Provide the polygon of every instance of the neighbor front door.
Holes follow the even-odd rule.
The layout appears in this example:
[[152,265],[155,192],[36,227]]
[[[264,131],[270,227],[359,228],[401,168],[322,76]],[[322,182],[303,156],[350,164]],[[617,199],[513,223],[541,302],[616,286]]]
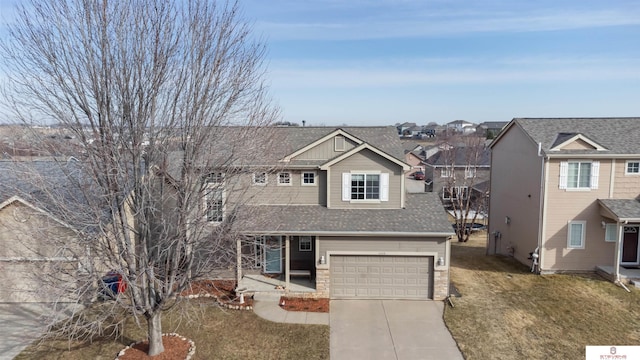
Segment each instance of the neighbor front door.
[[621,264],[624,265],[640,265],[639,256],[639,226],[624,226],[624,233],[622,245]]

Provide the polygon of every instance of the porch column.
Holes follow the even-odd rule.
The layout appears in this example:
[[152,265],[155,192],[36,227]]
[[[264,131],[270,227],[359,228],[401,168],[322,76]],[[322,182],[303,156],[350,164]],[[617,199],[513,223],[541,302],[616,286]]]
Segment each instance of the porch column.
[[237,278],[236,287],[238,287],[242,278],[242,252],[241,247],[242,249],[242,242],[239,238],[236,242],[236,250],[237,262],[236,266]]
[[290,285],[290,236],[286,234],[285,239],[285,289],[288,290]]
[[620,252],[621,250],[621,245],[623,234],[623,227],[621,227],[621,223],[617,221],[617,238],[615,246],[615,254],[613,274],[614,275],[613,282],[620,282],[620,271],[619,271],[621,256]]

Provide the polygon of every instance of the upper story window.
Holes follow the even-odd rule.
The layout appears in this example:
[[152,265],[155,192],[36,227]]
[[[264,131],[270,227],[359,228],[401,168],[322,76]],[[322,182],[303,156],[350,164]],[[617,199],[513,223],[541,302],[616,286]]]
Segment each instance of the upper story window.
[[446,166],[446,167],[441,168],[440,175],[442,177],[451,177],[452,175],[451,167],[450,166]]
[[224,217],[224,174],[220,172],[210,173],[206,178],[205,195],[205,214],[208,222],[222,222]]
[[389,173],[364,173],[354,172],[352,173],[343,173],[342,201],[388,201],[389,177]]
[[301,185],[304,186],[311,186],[316,185],[316,173],[314,172],[303,172],[302,174],[301,181]]
[[567,248],[577,248],[581,249],[584,248],[586,221],[571,221],[568,225],[568,233]]
[[335,151],[340,152],[345,151],[345,138],[342,136],[335,136],[334,140],[335,150]]
[[289,172],[282,172],[278,174],[278,185],[282,186],[286,186],[291,185],[291,173]]
[[560,174],[559,189],[580,189],[585,190],[598,188],[599,161],[564,161],[560,163]]
[[630,175],[639,175],[640,173],[640,161],[636,160],[632,160],[634,161],[627,161],[626,163],[625,174]]
[[256,172],[258,173],[253,173],[253,182],[252,180],[253,185],[266,185],[267,183],[267,173],[265,172]]

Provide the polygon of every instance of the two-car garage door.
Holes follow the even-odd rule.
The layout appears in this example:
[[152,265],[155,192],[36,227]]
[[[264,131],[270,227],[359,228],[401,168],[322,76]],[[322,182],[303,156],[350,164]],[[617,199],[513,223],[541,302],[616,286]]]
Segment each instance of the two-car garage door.
[[431,299],[433,295],[433,256],[348,255],[331,255],[330,260],[330,275],[331,298],[340,299]]

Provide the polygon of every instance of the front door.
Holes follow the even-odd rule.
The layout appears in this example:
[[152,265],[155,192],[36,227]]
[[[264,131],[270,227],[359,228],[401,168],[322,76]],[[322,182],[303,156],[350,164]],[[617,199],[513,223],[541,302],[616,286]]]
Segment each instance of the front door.
[[624,226],[624,233],[622,245],[621,264],[624,265],[640,265],[639,252],[639,226]]
[[279,236],[266,236],[264,239],[264,256],[263,269],[264,273],[282,273],[282,238]]

